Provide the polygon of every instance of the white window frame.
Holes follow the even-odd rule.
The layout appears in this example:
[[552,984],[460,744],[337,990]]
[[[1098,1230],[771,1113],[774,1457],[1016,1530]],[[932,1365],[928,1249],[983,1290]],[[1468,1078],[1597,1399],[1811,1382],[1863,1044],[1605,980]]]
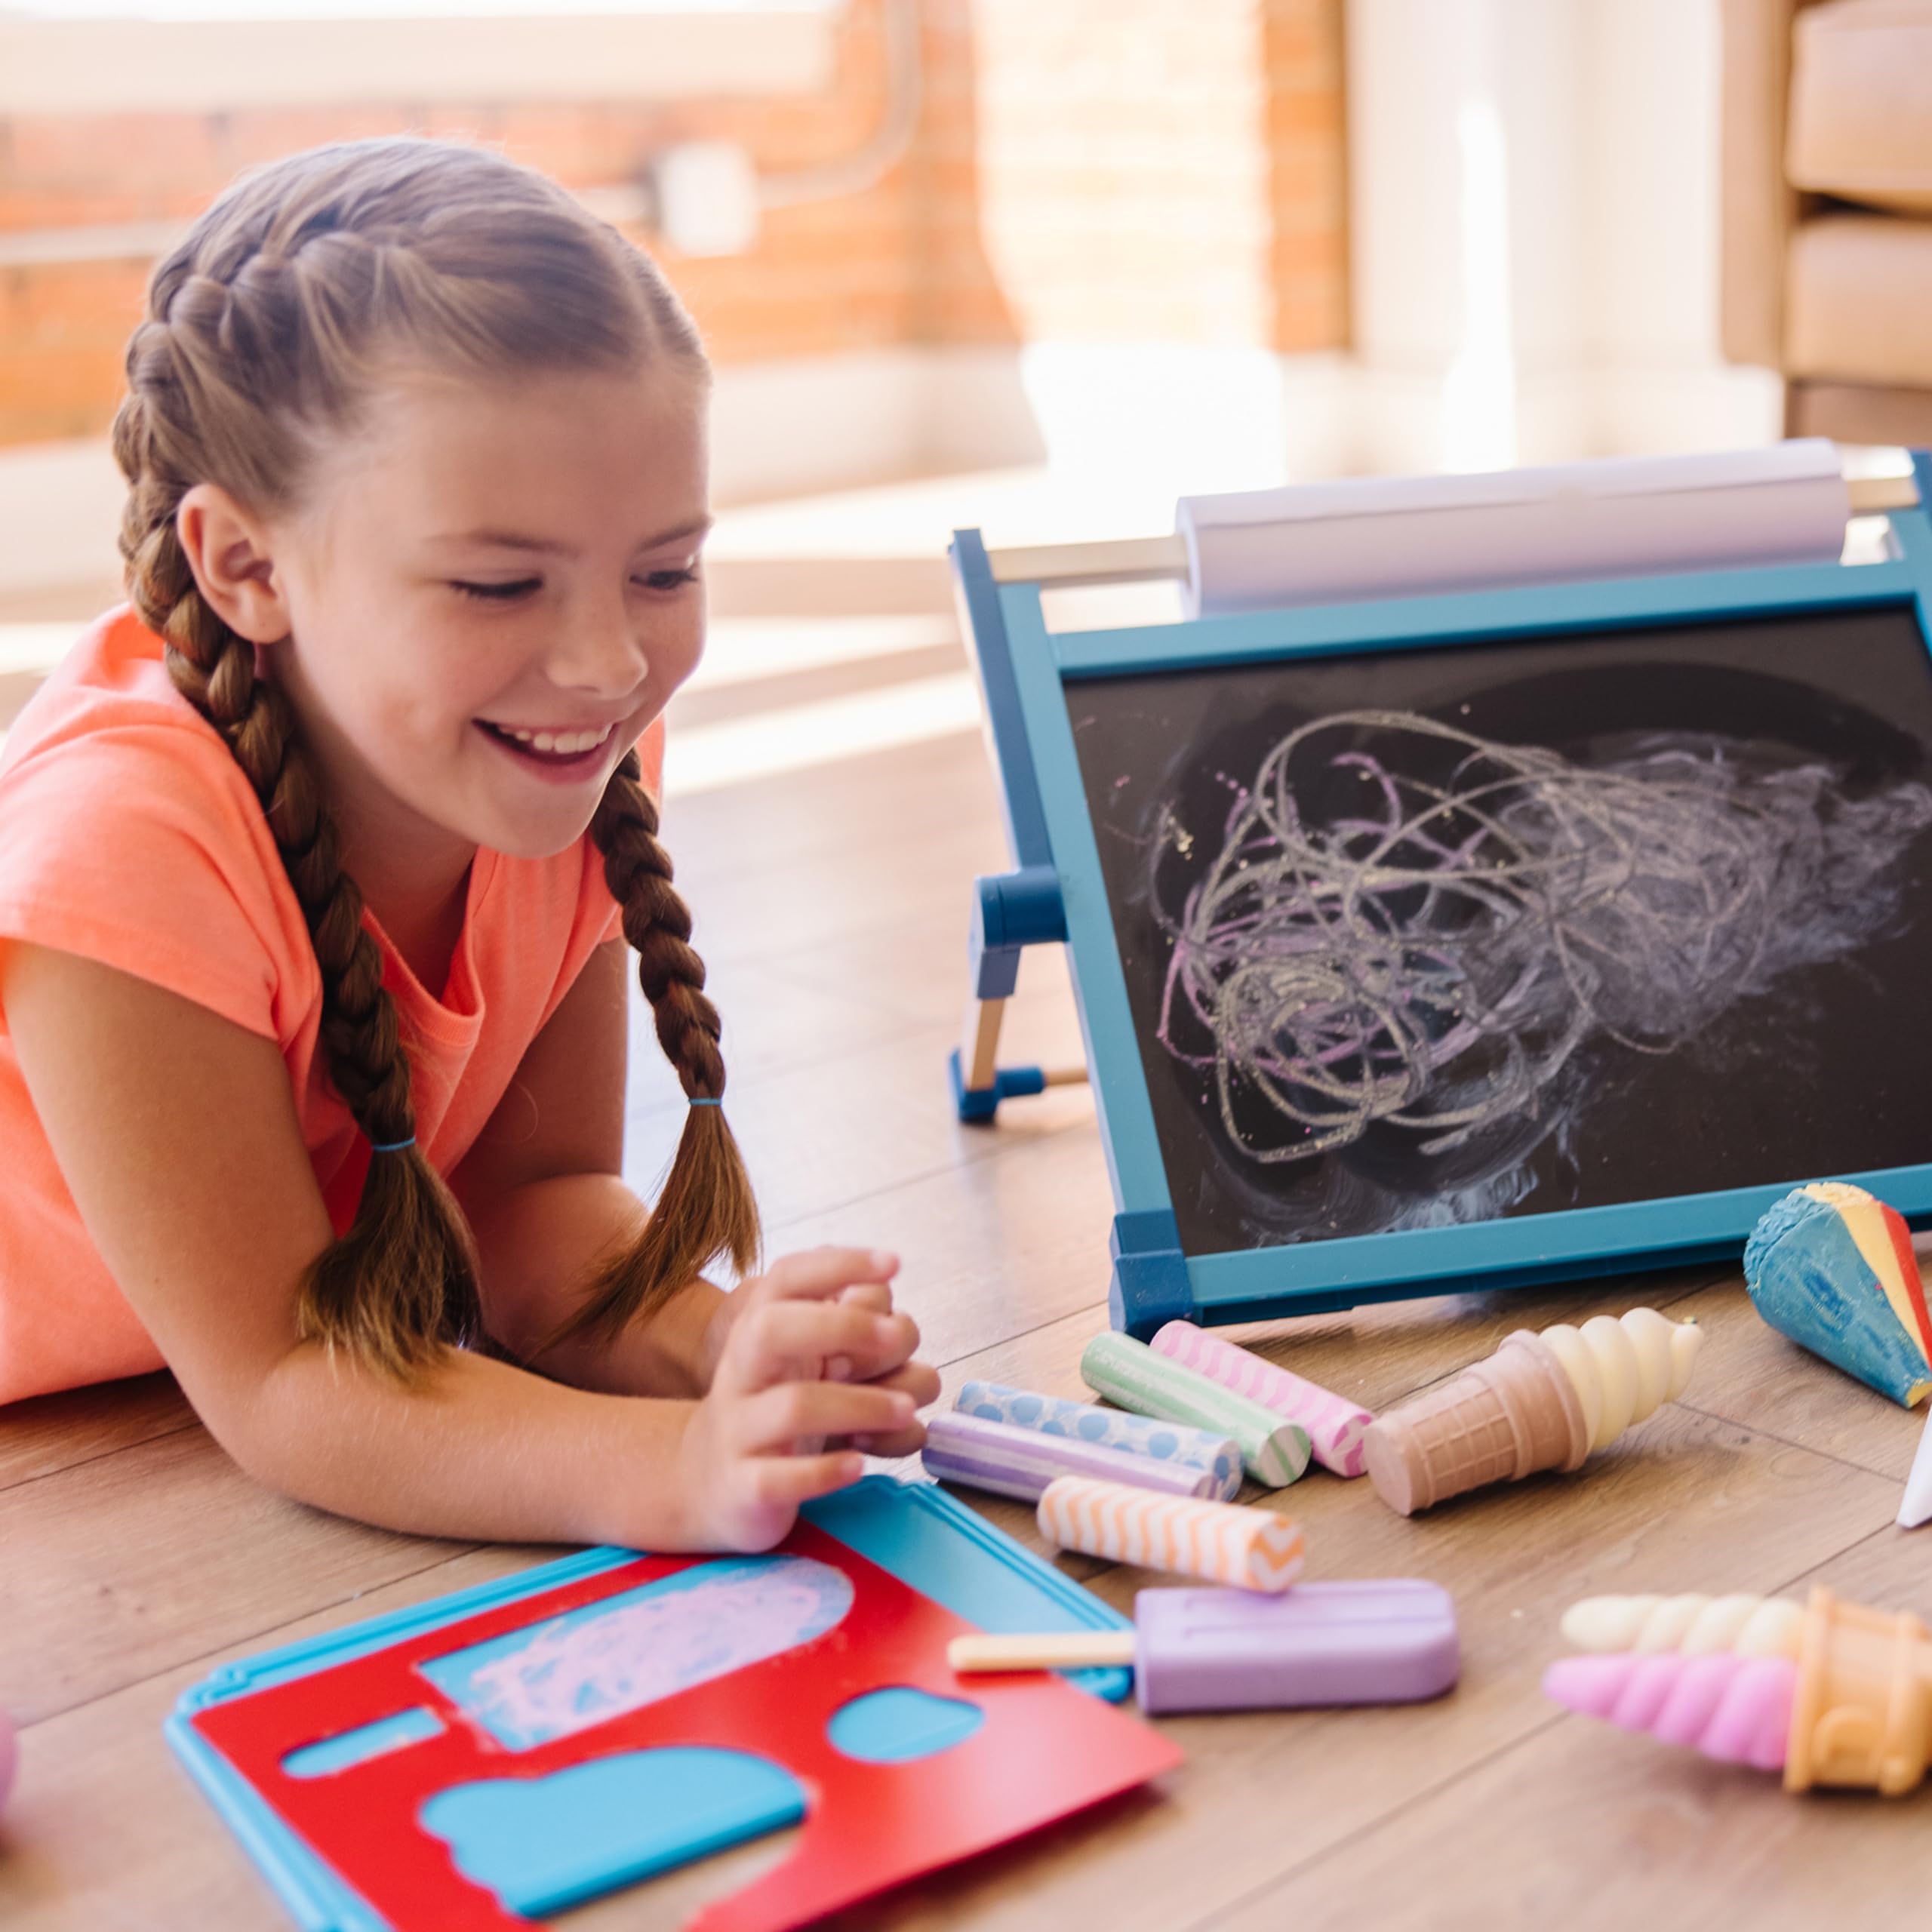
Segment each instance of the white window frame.
[[648,101],[680,98],[805,95],[829,88],[836,76],[836,36],[845,0],[742,0],[742,4],[641,4],[630,11],[562,13],[531,0],[528,11],[454,18],[435,15],[245,19],[63,17],[6,12],[0,0],[0,116],[177,112],[375,104],[407,106],[432,102]]

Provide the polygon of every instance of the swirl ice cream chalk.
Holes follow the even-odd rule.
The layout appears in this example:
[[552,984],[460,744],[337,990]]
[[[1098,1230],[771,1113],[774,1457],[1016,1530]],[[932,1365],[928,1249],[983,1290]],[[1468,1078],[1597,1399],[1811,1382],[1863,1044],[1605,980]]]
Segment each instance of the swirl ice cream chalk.
[[1846,1603],[1820,1586],[1812,1589],[1803,1614],[1796,1656],[1741,1657],[1733,1652],[1598,1654],[1566,1658],[1551,1666],[1544,1678],[1545,1692],[1566,1707],[1698,1750],[1707,1757],[1783,1771],[1785,1788],[1795,1792],[1821,1786],[1876,1789],[1889,1796],[1905,1794],[1920,1783],[1932,1755],[1932,1641],[1919,1619]]
[[921,1463],[928,1475],[1032,1503],[1060,1475],[1078,1475],[1171,1494],[1200,1497],[1209,1494],[1216,1481],[1211,1471],[1171,1460],[1164,1461],[1069,1438],[1053,1436],[953,1411],[934,1416],[928,1423]]
[[1314,1459],[1337,1475],[1352,1478],[1364,1472],[1362,1436],[1374,1419],[1371,1412],[1242,1348],[1228,1343],[1184,1320],[1167,1322],[1152,1337],[1152,1349],[1194,1370],[1243,1397],[1257,1402],[1306,1431]]
[[1304,1428],[1124,1334],[1108,1332],[1096,1336],[1085,1347],[1081,1361],[1081,1377],[1096,1392],[1136,1413],[1215,1431],[1237,1441],[1247,1472],[1265,1486],[1273,1489],[1293,1483],[1305,1472],[1310,1457],[1309,1438]]
[[1578,1327],[1558,1324],[1539,1334],[1521,1329],[1507,1336],[1491,1356],[1378,1418],[1364,1437],[1367,1471],[1379,1495],[1404,1516],[1471,1489],[1551,1469],[1574,1472],[1593,1450],[1601,1449],[1684,1389],[1703,1338],[1694,1322],[1673,1322],[1654,1309],[1638,1308],[1618,1318],[1598,1315]]
[[1286,1590],[1303,1568],[1304,1547],[1299,1526],[1271,1509],[1158,1495],[1145,1489],[1069,1476],[1055,1480],[1041,1497],[1038,1507],[1038,1527],[1050,1545],[1114,1561],[1269,1594]]
[[1601,1596],[1580,1601],[1564,1614],[1561,1626],[1563,1637],[1578,1651],[1702,1655],[1727,1652],[1741,1657],[1797,1657],[1804,1607],[1794,1599],[1739,1594],[1716,1596],[1691,1593],[1669,1596],[1648,1595]]
[[1210,1471],[1215,1479],[1210,1493],[1220,1500],[1232,1500],[1238,1493],[1244,1476],[1239,1446],[1224,1434],[986,1381],[974,1380],[962,1385],[955,1401],[959,1412],[1057,1437],[1068,1438]]

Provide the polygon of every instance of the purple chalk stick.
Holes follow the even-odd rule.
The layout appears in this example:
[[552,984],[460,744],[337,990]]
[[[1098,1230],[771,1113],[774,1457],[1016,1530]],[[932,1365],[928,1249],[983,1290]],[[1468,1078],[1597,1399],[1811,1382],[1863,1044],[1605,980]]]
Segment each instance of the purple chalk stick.
[[1218,1493],[1214,1470],[1159,1460],[1137,1454],[952,1411],[934,1414],[928,1422],[922,1463],[928,1473],[937,1478],[1035,1502],[1053,1480],[1062,1475],[1082,1475],[1183,1496],[1205,1497]]
[[1148,1712],[1398,1703],[1431,1698],[1449,1689],[1460,1674],[1459,1644],[1453,1601],[1441,1587],[1419,1580],[1306,1582],[1277,1595],[1220,1589],[1144,1589],[1135,1597],[1137,1690],[1140,1706]]

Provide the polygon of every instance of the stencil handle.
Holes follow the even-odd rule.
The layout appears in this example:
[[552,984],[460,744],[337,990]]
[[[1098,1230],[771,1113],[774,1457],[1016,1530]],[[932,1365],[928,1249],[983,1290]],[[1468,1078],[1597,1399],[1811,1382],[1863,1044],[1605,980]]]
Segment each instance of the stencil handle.
[[1132,1666],[1135,1654],[1135,1633],[1131,1630],[1084,1630],[1026,1635],[980,1635],[952,1638],[947,1647],[948,1664],[958,1673],[970,1674],[1100,1666]]

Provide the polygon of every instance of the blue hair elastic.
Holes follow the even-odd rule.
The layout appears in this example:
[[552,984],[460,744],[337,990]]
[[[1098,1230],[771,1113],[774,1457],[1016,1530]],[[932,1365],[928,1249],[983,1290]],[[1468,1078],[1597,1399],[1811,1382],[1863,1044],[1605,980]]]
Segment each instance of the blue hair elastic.
[[691,1107],[704,1106],[721,1106],[721,1100],[715,1098],[693,1097],[689,1099],[688,1103]]
[[372,1152],[377,1154],[396,1152],[405,1150],[416,1144],[416,1137],[413,1135],[408,1139],[392,1143],[371,1143]]

